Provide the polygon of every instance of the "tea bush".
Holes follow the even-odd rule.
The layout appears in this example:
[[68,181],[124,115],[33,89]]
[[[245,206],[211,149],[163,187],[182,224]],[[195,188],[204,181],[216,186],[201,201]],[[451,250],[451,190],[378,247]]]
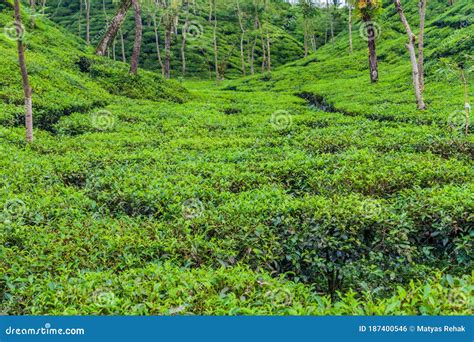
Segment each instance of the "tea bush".
[[[32,77],[36,143],[26,145],[21,125],[22,95],[14,44],[0,35],[0,53],[5,61],[0,72],[0,311],[9,314],[365,314],[472,314],[473,201],[473,137],[448,123],[448,116],[463,103],[461,88],[429,77],[426,94],[429,110],[423,113],[415,110],[404,48],[396,30],[388,27],[381,42],[381,83],[368,85],[363,50],[346,57],[344,36],[336,40],[334,47],[325,46],[318,54],[265,75],[224,82],[222,88],[198,79],[180,85],[140,69],[138,77],[130,77],[124,64],[98,59],[76,39],[41,18],[37,29],[27,36],[28,62]],[[433,17],[429,34],[448,42],[450,33],[464,34],[473,26],[451,29],[442,13]],[[0,12],[0,26],[11,20],[11,12]],[[461,0],[455,5],[458,10],[468,8]],[[434,43],[428,49],[433,56],[438,50]],[[364,42],[356,40],[354,45],[361,50]]]

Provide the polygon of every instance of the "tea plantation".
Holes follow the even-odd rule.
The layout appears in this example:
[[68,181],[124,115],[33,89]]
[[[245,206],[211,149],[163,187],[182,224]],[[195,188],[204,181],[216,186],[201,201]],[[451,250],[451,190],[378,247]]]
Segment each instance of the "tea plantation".
[[[347,53],[347,32],[311,56],[281,67],[272,73],[225,81],[219,86],[208,80],[166,81],[151,71],[140,70],[138,75],[129,75],[125,64],[94,56],[81,40],[46,19],[38,18],[35,30],[27,30],[25,38],[28,69],[32,84],[36,141],[29,145],[24,140],[22,89],[15,42],[0,34],[0,313],[12,314],[233,315],[456,315],[473,313],[474,140],[471,129],[466,133],[458,118],[464,111],[463,85],[456,78],[446,78],[439,58],[460,61],[473,53],[474,24],[460,25],[474,14],[472,1],[457,1],[449,12],[434,7],[427,29],[427,50],[426,111],[416,111],[404,33],[392,7],[385,10],[379,41],[380,82],[371,85],[368,79],[366,42],[354,32],[354,54]],[[13,21],[10,1],[0,0],[0,28]]]

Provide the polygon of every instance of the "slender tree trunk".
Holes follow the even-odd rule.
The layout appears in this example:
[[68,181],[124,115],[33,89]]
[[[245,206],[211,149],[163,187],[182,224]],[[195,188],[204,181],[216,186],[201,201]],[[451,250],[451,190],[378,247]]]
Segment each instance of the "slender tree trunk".
[[20,68],[22,77],[23,88],[24,92],[25,108],[25,117],[26,135],[26,139],[29,143],[33,142],[33,124],[32,101],[32,90],[29,83],[28,73],[27,71],[25,57],[21,28],[22,28],[22,24],[20,8],[20,0],[14,0],[14,5],[15,17],[17,32],[18,39],[17,43],[19,63]]
[[311,37],[311,41],[313,52],[316,52],[317,50],[317,46],[316,35],[313,34]]
[[211,63],[209,59],[208,55],[204,49],[203,47],[200,47],[201,54],[205,57],[207,66],[208,68],[209,75],[209,79],[212,80],[212,68]]
[[132,56],[130,66],[130,74],[137,74],[138,67],[141,48],[142,38],[142,26],[141,11],[140,7],[139,0],[132,0],[132,6],[134,10],[135,14],[135,38]]
[[419,0],[420,28],[418,43],[418,58],[419,80],[419,85],[422,93],[424,89],[424,40],[425,20],[426,12],[427,0]]
[[308,37],[307,26],[306,19],[303,19],[303,23],[304,47],[304,55],[305,59],[307,57],[309,53],[308,42]]
[[99,44],[96,50],[96,54],[103,57],[106,53],[107,48],[108,48],[115,38],[119,29],[120,29],[125,19],[127,13],[131,6],[131,0],[122,0],[120,5],[115,16],[112,20],[107,30]]
[[184,28],[182,34],[181,54],[182,64],[182,77],[184,78],[186,74],[186,49],[187,37],[187,33],[189,22],[189,3],[187,2],[185,3],[186,9],[186,14]]
[[331,42],[334,47],[335,42],[334,31],[334,24],[333,19],[334,21],[333,14],[331,13],[330,25],[331,41]]
[[78,31],[79,37],[82,37],[82,21],[83,5],[83,1],[81,0],[79,0],[80,6],[79,16],[78,21]]
[[353,49],[352,32],[352,8],[351,4],[348,4],[349,14],[348,26],[349,32],[349,50],[351,54],[353,53]]
[[329,31],[329,24],[327,21],[325,31],[325,44],[327,44]]
[[255,10],[254,29],[254,34],[255,38],[252,46],[251,53],[251,58],[250,62],[251,70],[251,74],[254,75],[255,73],[255,51],[258,39],[257,32],[257,31],[259,27],[258,15],[258,11],[255,3],[254,2]]
[[261,72],[264,73],[265,71],[267,60],[267,53],[265,43],[264,32],[262,24],[260,22],[259,18],[257,17],[259,28],[260,33],[261,45],[263,55],[262,57]]
[[378,76],[379,78],[378,69],[378,64],[376,52],[376,38],[375,29],[372,23],[367,19],[368,20],[364,20],[366,23],[368,38],[369,36],[368,43],[369,58],[370,78],[372,83],[378,82]]
[[461,69],[461,78],[464,88],[465,116],[466,114],[465,130],[465,132],[466,136],[469,132],[470,124],[470,109],[471,109],[468,92],[468,84],[466,79],[465,74],[463,69]]
[[409,41],[406,45],[409,52],[412,69],[412,74],[413,82],[417,104],[418,109],[422,110],[427,109],[423,99],[423,96],[419,81],[419,74],[418,63],[415,49],[416,37],[413,33],[407,20],[400,2],[400,0],[394,0],[395,6],[407,33]]
[[116,61],[116,39],[114,39],[112,47],[112,50],[113,60]]
[[[217,34],[218,23],[217,18],[216,4],[216,0],[211,0],[211,4],[213,13],[214,14],[213,19],[214,17],[213,36],[214,56],[215,71],[216,79],[216,84],[219,85],[220,81],[219,66],[218,55]],[[210,17],[211,19],[211,14]]]
[[108,27],[108,21],[109,23],[108,15],[106,9],[106,7],[105,0],[102,0],[102,7],[104,15],[104,16],[106,23],[106,27]]
[[212,21],[213,5],[213,0],[210,0],[209,3],[209,13],[208,22],[211,23]]
[[[265,27],[264,27],[266,35],[267,43],[267,68],[268,72],[272,72],[272,52],[270,38],[270,28],[269,30],[270,24],[268,18],[268,14],[264,16]],[[268,11],[268,0],[265,0],[265,5],[264,10],[266,14]]]
[[121,47],[122,61],[125,63],[127,63],[126,55],[125,50],[125,46],[123,33],[121,28],[120,27],[119,31],[121,42]]
[[330,27],[331,41],[334,46],[334,21],[333,14],[331,8],[329,4],[329,0],[326,1],[326,2],[328,14]]
[[243,16],[240,7],[240,2],[241,1],[237,0],[237,7],[239,23],[241,31],[240,42],[240,46],[241,64],[242,72],[243,76],[246,76],[246,67],[244,53],[244,46],[245,34],[246,32],[243,23]]
[[[261,72],[263,73],[265,72],[266,60],[267,60],[265,43],[264,36],[263,27],[262,27],[258,13],[257,3],[255,3],[255,29],[260,33],[261,47],[262,51],[262,55]],[[256,40],[258,39],[256,36]]]
[[271,43],[269,31],[267,26],[266,30],[267,56],[267,64],[268,72],[271,72],[272,68],[271,53]]
[[165,18],[166,23],[165,26],[166,30],[165,35],[165,78],[170,79],[171,77],[171,46],[173,33],[177,32],[177,25],[178,13],[174,12],[167,14]]
[[30,0],[30,6],[32,14],[30,18],[30,23],[32,28],[36,27],[35,26],[35,22],[36,8],[36,0]]
[[255,37],[255,39],[252,45],[252,47],[250,55],[250,61],[251,75],[254,75],[255,73],[255,50],[257,42],[257,37]]
[[268,0],[264,0],[264,14],[263,21],[262,30],[265,34],[266,44],[265,43],[266,51],[266,55],[267,59],[266,64],[268,73],[269,72],[271,72],[271,46],[269,28],[268,15],[265,15],[265,13],[268,13]]
[[86,41],[87,45],[90,45],[90,0],[85,0],[86,12]]
[[240,48],[241,60],[241,64],[242,72],[243,76],[246,76],[247,71],[246,70],[245,55],[244,50],[245,32],[242,32],[240,42]]
[[[163,63],[161,55],[160,43],[159,38],[158,26],[156,21],[156,17],[154,14],[152,19],[153,21],[154,32],[155,36],[155,41],[157,54],[157,58],[161,68],[162,74],[164,76],[165,76],[165,72]],[[160,22],[161,24],[161,19]]]
[[[185,77],[186,73],[186,53],[185,55],[186,47],[186,34],[183,30],[183,38],[181,46],[181,51],[182,69],[182,77]],[[187,24],[188,23],[184,24],[187,25]]]
[[164,67],[165,73],[165,78],[168,79],[170,78],[170,72],[171,46],[172,32],[173,28],[168,26],[166,29],[165,36],[165,69]]

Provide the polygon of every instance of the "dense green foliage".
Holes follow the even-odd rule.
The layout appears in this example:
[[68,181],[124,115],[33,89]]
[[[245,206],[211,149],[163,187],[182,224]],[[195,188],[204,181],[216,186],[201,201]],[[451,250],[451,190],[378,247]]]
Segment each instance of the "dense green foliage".
[[[379,42],[380,83],[369,85],[365,41],[354,33],[354,54],[347,53],[347,37],[342,32],[334,44],[325,45],[317,54],[282,67],[272,73],[226,82],[219,88],[204,80],[179,84],[143,70],[131,77],[125,64],[94,57],[82,42],[45,19],[38,19],[37,28],[26,33],[27,60],[34,91],[36,142],[27,146],[21,125],[22,101],[20,78],[15,53],[15,43],[0,35],[0,54],[4,62],[0,71],[0,207],[0,311],[10,314],[449,314],[473,314],[472,244],[474,219],[473,140],[451,117],[463,108],[463,89],[459,81],[442,78],[440,57],[469,67],[474,25],[466,20],[473,12],[471,1],[458,1],[448,12],[441,1],[433,1],[427,33],[427,112],[415,111],[404,34],[391,7],[384,6],[382,32]],[[12,13],[1,0],[0,27],[9,24]]]
[[[112,63],[91,55],[90,51],[84,48],[84,44],[57,27],[51,26],[49,22],[37,20],[34,32],[26,24],[25,39],[28,49],[27,57],[28,67],[35,98],[34,104],[36,125],[41,128],[50,130],[60,117],[74,113],[85,113],[95,108],[100,108],[112,100],[111,94],[140,99],[148,99],[157,101],[168,100],[179,102],[185,101],[188,95],[186,90],[174,82],[164,83],[163,79],[154,73],[144,71],[136,76],[127,75],[128,67],[122,63]],[[2,57],[2,67],[0,71],[0,109],[0,122],[7,125],[20,123],[24,112],[20,106],[23,102],[21,84],[21,76],[18,71],[16,51],[16,43],[3,34],[0,37],[0,53]],[[6,2],[0,4],[0,26],[5,27],[12,24],[12,14],[4,11],[12,6]]]
[[[208,77],[209,70],[214,70],[213,34],[213,22],[209,20],[209,1],[197,0],[194,7],[190,8],[188,16],[189,28],[189,36],[186,47],[186,55],[188,68],[187,75]],[[299,39],[300,34],[297,19],[297,12],[288,4],[281,1],[273,1],[270,9],[261,15],[268,19],[268,29],[272,38],[273,50],[272,62],[275,67],[303,57],[302,45]],[[219,62],[225,65],[225,76],[235,77],[241,74],[240,52],[239,47],[241,30],[239,24],[235,1],[218,0],[217,9],[217,17],[219,24],[217,34],[217,41],[219,49]],[[144,42],[141,57],[143,67],[154,70],[159,70],[160,66],[157,59],[156,45],[152,15],[156,16],[160,43],[160,48],[164,50],[164,28],[159,18],[161,13],[154,8],[149,2],[143,1]],[[51,1],[46,11],[46,16],[52,20],[62,25],[75,34],[79,33],[79,20],[81,24],[81,36],[85,39],[85,12],[80,10],[79,1],[67,0],[65,1]],[[102,2],[92,0],[91,5],[91,45],[96,46],[107,27],[107,22],[114,14],[118,2],[106,1]],[[183,37],[183,31],[186,31],[186,11],[181,8],[177,26],[173,35],[171,67],[174,75],[181,76],[181,48]],[[261,41],[259,37],[260,33],[252,30],[253,10],[248,1],[241,1],[242,11],[246,11],[244,19],[244,24],[248,32],[246,39],[246,44],[251,44],[250,40],[255,36],[259,39],[256,45],[256,70],[260,70],[262,51]],[[123,28],[125,47],[125,52],[127,59],[131,55],[134,37],[134,24],[133,13],[129,13]],[[121,37],[117,37],[115,48],[115,58],[121,60]],[[110,56],[112,59],[114,54],[111,48]]]

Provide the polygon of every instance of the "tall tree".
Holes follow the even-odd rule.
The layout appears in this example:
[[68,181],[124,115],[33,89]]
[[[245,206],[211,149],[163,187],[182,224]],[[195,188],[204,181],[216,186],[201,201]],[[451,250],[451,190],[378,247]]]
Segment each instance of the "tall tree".
[[246,33],[246,29],[244,23],[244,14],[240,6],[240,0],[237,0],[237,13],[241,32],[240,37],[240,46],[241,66],[243,76],[246,76],[246,66],[244,54],[244,42]]
[[422,110],[427,109],[423,99],[423,94],[422,89],[420,85],[420,73],[416,53],[415,47],[416,39],[416,35],[413,33],[404,13],[403,8],[399,0],[394,0],[395,7],[399,15],[408,37],[408,42],[406,46],[409,52],[412,69],[412,73],[413,83],[417,105],[418,109]]
[[312,50],[315,51],[316,47],[315,30],[314,23],[316,14],[317,14],[315,5],[312,0],[299,0],[299,5],[301,9],[302,17],[302,21],[304,41],[304,54],[306,58],[309,53],[309,45],[312,44]]
[[213,21],[213,40],[214,58],[215,70],[216,84],[220,84],[219,63],[219,57],[217,39],[218,20],[217,17],[217,0],[209,0],[210,8],[209,19]]
[[122,62],[126,63],[127,61],[125,51],[125,45],[123,33],[121,28],[120,27],[119,31],[121,43],[121,48]]
[[[152,17],[154,33],[155,37],[155,47],[156,45],[157,58],[161,68],[162,73],[163,77],[165,75],[164,70],[164,66],[163,61],[161,55],[160,40],[159,36],[158,25],[156,15],[156,13],[153,13]],[[160,19],[160,25],[161,23],[161,17]]]
[[36,8],[36,0],[30,0],[30,6],[32,14],[30,17],[30,23],[32,28],[36,27],[35,26]]
[[377,33],[374,21],[380,12],[382,7],[382,0],[358,0],[356,3],[356,9],[358,14],[361,18],[364,23],[366,31],[366,35],[368,43],[370,76],[371,82],[377,82],[379,77],[378,68],[378,64],[376,50],[376,43]]
[[159,5],[163,11],[162,15],[161,20],[163,24],[165,32],[165,36],[164,49],[165,47],[164,74],[165,78],[169,79],[171,76],[171,46],[173,37],[176,33],[178,23],[179,15],[179,2],[171,0],[160,0]]
[[23,88],[24,92],[25,112],[26,139],[29,143],[33,142],[33,121],[32,98],[32,90],[30,86],[28,74],[26,65],[24,48],[23,39],[24,34],[20,8],[20,0],[14,0],[15,25],[17,33],[17,44],[19,63],[22,79]]
[[85,0],[86,18],[86,44],[89,45],[90,45],[90,13],[91,1],[89,0]]
[[119,7],[107,30],[104,35],[96,49],[96,54],[103,57],[106,53],[108,48],[113,42],[126,17],[127,13],[131,6],[132,2],[131,0],[121,0]]
[[132,6],[134,11],[135,25],[135,37],[133,51],[130,64],[130,73],[135,74],[137,73],[140,54],[142,41],[142,29],[143,31],[142,25],[141,10],[139,0],[132,0]]
[[186,50],[187,36],[189,28],[189,17],[190,13],[189,8],[190,5],[188,0],[183,0],[183,4],[185,15],[185,21],[182,32],[181,52],[182,68],[182,76],[185,77],[186,73]]
[[265,31],[265,37],[266,45],[265,43],[266,53],[266,62],[267,72],[271,72],[272,68],[271,61],[271,41],[269,28],[270,24],[269,14],[270,12],[270,5],[269,0],[264,0],[264,6],[263,19],[264,23],[263,27]]
[[352,31],[353,22],[352,24],[353,17],[352,14],[352,9],[354,5],[356,0],[348,0],[347,4],[348,10],[348,21],[349,41],[349,51],[352,55],[353,51],[353,48]]
[[82,36],[82,21],[83,5],[83,1],[81,0],[79,0],[79,7],[78,24],[78,34],[81,38]]
[[419,5],[420,27],[418,43],[418,57],[419,79],[419,83],[420,89],[423,93],[424,87],[424,42],[425,20],[426,14],[427,0],[419,0]]

